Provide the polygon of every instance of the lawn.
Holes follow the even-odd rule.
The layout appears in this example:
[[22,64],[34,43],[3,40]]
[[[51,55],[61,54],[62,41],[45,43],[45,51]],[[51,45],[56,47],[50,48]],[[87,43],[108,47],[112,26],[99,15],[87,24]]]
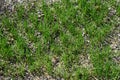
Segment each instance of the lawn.
[[60,2],[55,2],[51,4],[47,4],[43,2],[39,3],[40,2],[29,3],[25,6],[26,5],[19,4],[15,5],[14,11],[11,12],[7,11],[2,15],[0,15],[0,79],[3,78],[3,79],[8,78],[18,80],[20,79],[25,80],[29,78],[29,76],[31,80],[46,80],[48,77],[48,80],[62,80],[120,80],[120,61],[118,64],[113,60],[114,54],[120,56],[120,51],[114,52],[110,45],[108,40],[109,36],[113,34],[115,29],[120,25],[119,21],[120,13],[120,3],[115,0],[79,0],[77,1],[63,0]]

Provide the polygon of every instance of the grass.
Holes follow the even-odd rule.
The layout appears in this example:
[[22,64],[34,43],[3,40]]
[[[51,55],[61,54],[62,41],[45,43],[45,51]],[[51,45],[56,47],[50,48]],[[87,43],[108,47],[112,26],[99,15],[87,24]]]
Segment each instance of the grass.
[[[111,6],[116,6],[115,0],[110,0],[109,2],[105,1],[97,0],[89,0],[91,1],[84,0],[76,1],[78,2],[72,1],[67,0],[60,3],[55,3],[51,5],[46,5],[45,3],[41,6],[36,3],[32,8],[30,3],[27,7],[27,9],[22,5],[14,7],[16,11],[11,14],[7,13],[0,16],[1,21],[0,28],[0,75],[13,77],[13,79],[18,76],[24,77],[26,72],[32,73],[36,75],[42,75],[46,73],[52,76],[56,77],[58,76],[63,78],[66,80],[89,80],[93,79],[108,80],[118,80],[120,77],[120,69],[118,65],[114,63],[111,57],[112,53],[113,53],[111,49],[108,44],[104,45],[104,41],[108,35],[118,23],[114,22],[114,16],[110,16],[110,21],[106,21],[109,12],[108,8]],[[120,11],[119,6],[115,7],[117,11],[116,16],[120,16]],[[41,10],[41,17],[38,17],[37,10]]]

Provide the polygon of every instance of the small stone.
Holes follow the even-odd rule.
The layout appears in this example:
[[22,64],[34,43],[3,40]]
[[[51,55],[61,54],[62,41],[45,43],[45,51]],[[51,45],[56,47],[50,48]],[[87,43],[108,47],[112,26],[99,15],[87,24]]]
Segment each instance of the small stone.
[[114,56],[113,59],[113,61],[117,62],[115,63],[120,63],[120,56]]
[[113,49],[114,49],[118,46],[116,44],[112,44],[109,46]]
[[108,15],[111,16],[112,16],[116,14],[116,10],[112,8],[109,8],[109,12]]
[[52,58],[52,61],[53,65],[57,65],[57,64],[59,61],[59,57],[55,56]]

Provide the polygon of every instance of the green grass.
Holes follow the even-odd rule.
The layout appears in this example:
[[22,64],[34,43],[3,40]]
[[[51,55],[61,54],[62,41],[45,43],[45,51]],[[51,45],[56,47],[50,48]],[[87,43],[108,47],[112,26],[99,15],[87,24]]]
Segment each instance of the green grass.
[[[102,49],[99,45],[104,44],[104,41],[109,33],[113,30],[114,27],[117,23],[110,21],[107,22],[103,20],[108,16],[108,12],[109,5],[115,6],[115,0],[110,0],[109,2],[98,0],[89,0],[91,1],[84,0],[80,0],[77,2],[71,2],[68,0],[65,1],[60,2],[62,3],[54,3],[53,5],[49,5],[43,4],[45,5],[40,6],[36,3],[35,7],[30,8],[30,6],[27,6],[27,10],[21,5],[22,6],[17,6],[15,7],[16,11],[11,16],[10,14],[6,12],[6,14],[0,16],[0,19],[2,19],[0,26],[0,75],[9,76],[13,78],[17,76],[24,76],[25,72],[35,73],[37,75],[41,75],[45,73],[47,73],[52,76],[58,76],[62,77],[66,80],[91,80],[91,78],[97,78],[101,80],[105,79],[106,80],[118,80],[120,76],[120,68],[112,61],[111,56],[112,52],[108,45],[102,46]],[[83,57],[90,56],[90,62],[93,66],[90,68],[83,67],[83,65],[80,61],[80,56],[83,55]],[[58,57],[59,61],[58,60],[58,65],[54,66],[56,65],[52,62],[53,57]],[[38,11],[38,9],[42,11],[43,16],[42,16],[38,19],[37,9]],[[83,34],[83,27],[85,30],[85,35],[87,35],[87,39],[89,40],[89,43],[87,43],[84,36],[82,36]],[[116,7],[117,12],[117,16],[120,16],[120,7]],[[114,17],[110,19],[114,21]],[[88,66],[90,65],[89,63]]]

